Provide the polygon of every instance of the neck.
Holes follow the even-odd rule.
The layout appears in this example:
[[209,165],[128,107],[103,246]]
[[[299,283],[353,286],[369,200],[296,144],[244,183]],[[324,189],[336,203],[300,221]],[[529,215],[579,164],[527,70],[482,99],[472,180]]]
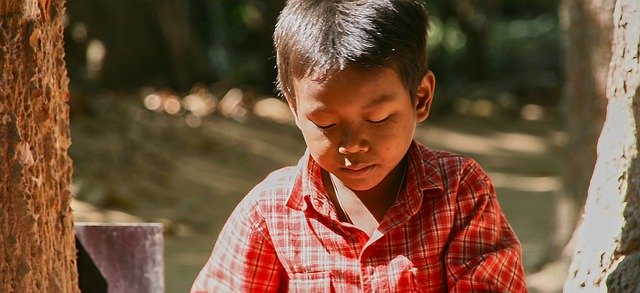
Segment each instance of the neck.
[[404,178],[406,175],[406,166],[404,158],[398,164],[381,182],[374,187],[368,190],[352,190],[363,202],[366,200],[371,200],[376,201],[387,196],[392,196],[394,201],[397,194],[398,194],[404,183]]
[[404,184],[404,178],[406,175],[406,167],[403,159],[377,186],[371,189],[362,191],[358,190],[352,190],[347,187],[338,179],[332,175],[323,172],[323,180],[330,198],[336,207],[342,221],[350,217],[345,213],[344,208],[349,209],[349,207],[343,207],[340,200],[344,201],[344,197],[351,194],[355,194],[376,219],[379,222],[394,203]]

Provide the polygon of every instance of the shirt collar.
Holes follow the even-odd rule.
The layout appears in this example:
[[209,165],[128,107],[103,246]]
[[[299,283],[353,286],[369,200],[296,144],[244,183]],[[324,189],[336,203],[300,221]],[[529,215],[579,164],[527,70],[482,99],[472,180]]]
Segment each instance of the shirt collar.
[[385,216],[386,222],[384,219],[380,226],[381,232],[403,223],[418,212],[422,207],[424,196],[433,197],[443,196],[443,185],[441,171],[438,166],[438,159],[437,154],[420,144],[413,141],[407,153],[407,168],[406,183],[404,189],[398,196],[395,203],[390,209]]
[[[438,164],[438,157],[433,151],[413,140],[407,152],[408,159],[407,182],[405,190],[399,200],[406,200],[410,202],[415,202],[418,208],[422,199],[412,195],[421,194],[426,196],[435,197],[442,195],[443,185],[443,181]],[[321,168],[315,161],[310,154],[309,148],[307,149],[299,161],[296,167],[296,179],[287,203],[287,206],[297,210],[306,210],[311,203],[318,212],[328,215],[335,212],[329,203],[324,186],[322,182]],[[433,192],[433,190],[440,190],[440,192]],[[414,206],[413,203],[408,206]]]
[[312,157],[308,148],[299,161],[296,168],[297,172],[296,181],[288,200],[287,206],[299,210],[306,210],[310,203],[319,212],[326,215],[335,214],[335,210],[332,208],[326,195],[327,193],[322,181],[322,169]]
[[433,192],[426,192],[424,191],[436,189],[439,190],[444,190],[444,186],[439,163],[439,159],[436,153],[423,145],[413,141],[410,146],[407,154],[408,156],[407,182],[414,181],[415,187],[425,195],[435,197],[443,193]]

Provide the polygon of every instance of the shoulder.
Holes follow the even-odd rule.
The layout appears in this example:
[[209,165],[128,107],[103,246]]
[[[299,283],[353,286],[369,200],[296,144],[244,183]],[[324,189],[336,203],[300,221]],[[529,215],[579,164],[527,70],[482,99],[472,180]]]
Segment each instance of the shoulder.
[[272,172],[262,181],[253,188],[252,193],[257,192],[267,192],[278,191],[282,189],[291,188],[295,182],[296,179],[299,174],[299,169],[295,166],[287,166]]
[[297,177],[299,173],[295,166],[288,166],[272,172],[252,189],[242,200],[234,211],[233,214],[241,214],[257,216],[256,214],[263,214],[276,209],[280,209],[286,206],[287,201],[291,193]]
[[421,144],[417,144],[419,149],[422,161],[426,168],[439,173],[442,177],[444,185],[448,185],[454,182],[460,182],[480,180],[484,180],[488,178],[485,172],[478,163],[472,158],[467,156],[446,151],[431,149]]
[[434,150],[425,147],[421,147],[422,157],[426,165],[436,170],[442,178],[442,190],[443,202],[441,207],[453,216],[451,223],[458,229],[468,224],[473,218],[487,210],[493,210],[497,203],[497,197],[493,186],[487,174],[475,160],[467,156],[444,151]]
[[299,173],[297,168],[293,166],[288,166],[272,172],[268,175],[248,193],[244,200],[252,202],[276,201],[286,201],[291,192]]

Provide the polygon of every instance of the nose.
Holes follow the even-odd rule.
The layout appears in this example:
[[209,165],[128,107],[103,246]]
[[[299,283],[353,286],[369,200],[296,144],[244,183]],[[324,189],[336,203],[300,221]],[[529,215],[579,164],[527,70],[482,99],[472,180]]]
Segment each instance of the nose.
[[367,141],[363,132],[355,127],[344,127],[343,132],[341,143],[338,148],[338,152],[341,154],[350,154],[364,152],[368,151],[369,146]]

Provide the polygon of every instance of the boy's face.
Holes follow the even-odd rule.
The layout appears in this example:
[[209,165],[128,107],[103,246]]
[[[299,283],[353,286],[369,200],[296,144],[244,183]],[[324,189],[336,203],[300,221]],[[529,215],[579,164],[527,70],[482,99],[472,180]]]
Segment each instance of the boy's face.
[[293,96],[286,97],[295,117],[297,126],[301,131],[313,157],[323,169],[333,174],[352,190],[370,190],[382,182],[404,157],[414,136],[416,124],[425,120],[428,115],[436,79],[431,72],[426,74],[416,92],[418,98],[413,102],[399,75],[390,67],[363,70],[349,67],[322,83],[311,78],[293,79]]

